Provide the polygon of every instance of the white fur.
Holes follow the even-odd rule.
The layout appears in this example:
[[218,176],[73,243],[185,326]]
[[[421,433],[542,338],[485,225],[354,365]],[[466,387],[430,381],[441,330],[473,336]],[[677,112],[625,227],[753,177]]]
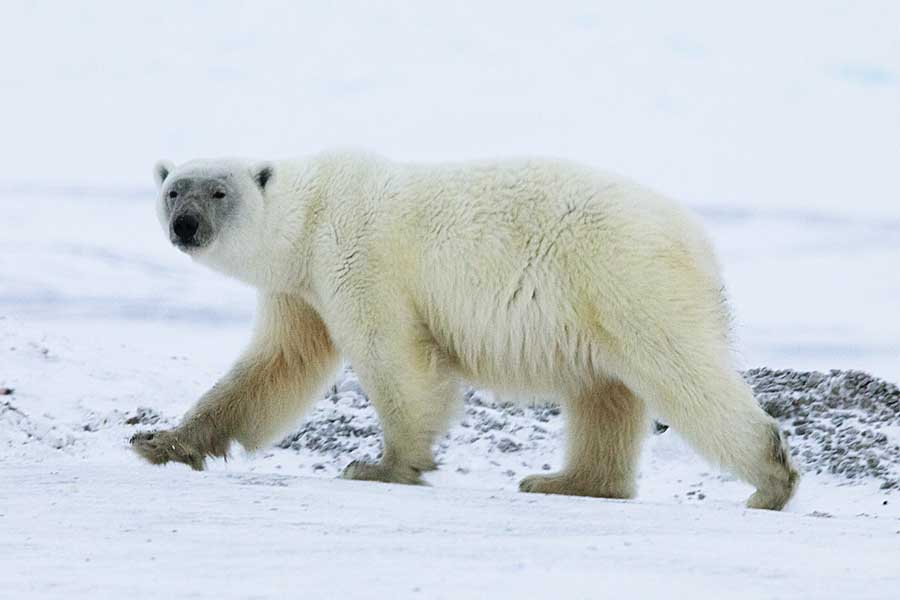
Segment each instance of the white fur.
[[[419,472],[432,467],[431,446],[458,404],[458,381],[518,393],[555,395],[563,399],[570,418],[569,466],[558,475],[525,479],[524,490],[630,498],[635,490],[635,466],[649,411],[665,420],[705,456],[758,487],[750,506],[780,509],[790,497],[797,478],[775,422],[762,411],[731,363],[728,336],[729,318],[714,254],[698,223],[677,204],[624,179],[563,161],[525,160],[434,165],[401,164],[359,153],[328,153],[304,160],[273,162],[274,176],[262,192],[253,185],[251,163],[228,163],[246,176],[246,201],[237,220],[194,258],[260,288],[264,308],[277,295],[293,298],[319,317],[336,349],[351,361],[380,415],[385,431],[386,453],[380,465],[350,465],[348,477],[417,482]],[[277,320],[263,318],[256,339],[279,340],[285,336]],[[258,399],[256,420],[274,422],[297,412],[280,410],[267,417],[268,403]],[[214,161],[185,166],[194,172],[222,167]]]

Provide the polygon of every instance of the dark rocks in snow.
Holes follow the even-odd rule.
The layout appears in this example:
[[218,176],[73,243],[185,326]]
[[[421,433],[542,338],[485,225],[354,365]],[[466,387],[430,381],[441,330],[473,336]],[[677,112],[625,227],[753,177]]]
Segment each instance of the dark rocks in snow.
[[519,443],[510,438],[503,438],[497,442],[496,447],[500,452],[508,453],[513,452],[517,452],[521,450],[523,446]]
[[381,429],[373,419],[356,419],[352,415],[344,414],[331,415],[318,418],[318,411],[312,418],[308,420],[295,432],[282,439],[277,445],[282,448],[305,449],[324,454],[333,455],[356,451],[365,440],[376,441],[380,446]]
[[26,415],[21,411],[10,401],[4,401],[0,403],[0,415],[8,414],[15,414],[23,417]]
[[133,415],[127,417],[124,421],[125,424],[130,425],[155,425],[161,421],[162,416],[159,412],[152,408],[146,407],[138,407]]
[[848,480],[871,478],[881,481],[882,490],[896,489],[900,484],[900,389],[895,385],[860,371],[845,371],[833,370],[827,373],[759,368],[746,371],[744,375],[764,410],[779,421],[787,434],[795,460],[804,471],[818,473],[827,472]]

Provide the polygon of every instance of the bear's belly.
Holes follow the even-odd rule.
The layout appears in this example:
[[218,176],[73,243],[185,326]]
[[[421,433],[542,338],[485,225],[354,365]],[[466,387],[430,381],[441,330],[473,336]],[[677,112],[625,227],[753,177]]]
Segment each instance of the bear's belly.
[[591,374],[599,377],[607,370],[603,367],[611,358],[611,344],[597,324],[579,323],[577,315],[562,313],[556,300],[549,306],[543,305],[538,298],[528,300],[527,304],[491,308],[485,303],[479,303],[476,296],[473,301],[447,307],[432,316],[427,325],[436,350],[445,357],[458,376],[472,384],[499,390],[556,393]]

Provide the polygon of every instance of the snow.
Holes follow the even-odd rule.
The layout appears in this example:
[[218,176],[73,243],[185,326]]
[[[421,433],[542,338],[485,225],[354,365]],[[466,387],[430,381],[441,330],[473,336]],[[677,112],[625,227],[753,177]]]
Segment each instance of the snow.
[[[128,451],[127,438],[137,430],[170,425],[226,370],[249,335],[254,291],[198,267],[168,245],[155,220],[150,169],[155,159],[208,155],[289,156],[342,144],[370,148],[400,159],[431,160],[530,154],[565,156],[628,174],[692,206],[708,227],[718,248],[735,314],[742,365],[809,370],[860,369],[891,382],[900,381],[900,276],[900,188],[894,166],[900,130],[900,5],[893,2],[760,2],[742,7],[712,2],[636,3],[630,7],[583,1],[553,3],[339,3],[24,3],[5,6],[0,28],[1,73],[0,203],[5,226],[0,234],[0,387],[13,390],[0,398],[0,590],[10,598],[99,597],[495,597],[704,596],[736,598],[891,598],[900,583],[900,498],[877,478],[809,471],[785,514],[744,510],[749,487],[703,463],[671,432],[647,439],[638,499],[626,502],[524,495],[515,491],[520,477],[562,464],[561,418],[499,409],[481,392],[438,451],[442,466],[422,489],[335,480],[343,465],[378,452],[374,418],[350,372],[282,442],[248,457],[239,452],[198,475],[179,465],[151,469]],[[332,423],[365,430],[366,435],[330,435]],[[839,433],[848,436],[866,417],[857,413]],[[343,445],[316,449],[311,434]]]
[[5,468],[4,480],[17,490],[42,490],[38,495],[15,494],[3,507],[3,538],[20,541],[14,552],[4,549],[0,581],[7,597],[143,597],[248,598],[296,596],[317,598],[612,597],[629,594],[639,597],[709,597],[886,598],[897,583],[896,554],[898,536],[878,520],[760,513],[732,507],[718,509],[661,502],[614,502],[453,488],[392,486],[285,475],[214,472],[200,475],[179,469],[142,469],[64,461],[58,464]]

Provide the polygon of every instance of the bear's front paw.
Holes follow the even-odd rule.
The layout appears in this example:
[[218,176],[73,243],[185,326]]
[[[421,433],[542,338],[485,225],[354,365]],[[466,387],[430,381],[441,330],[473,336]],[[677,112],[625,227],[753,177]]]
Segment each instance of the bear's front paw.
[[628,499],[634,496],[633,485],[626,481],[587,480],[574,477],[570,474],[564,472],[559,473],[535,475],[525,477],[519,484],[520,491],[528,493],[557,494],[561,495],[584,496],[614,499]]
[[179,437],[175,430],[164,430],[162,431],[151,431],[139,432],[132,436],[130,443],[136,452],[150,463],[160,465],[172,461],[180,462],[188,465],[195,470],[204,470],[204,455],[192,445]]
[[548,475],[534,475],[523,478],[519,485],[519,490],[528,493],[557,494],[570,495],[574,494],[574,486],[569,478],[560,474],[552,474]]
[[389,483],[396,483],[418,485],[423,483],[420,470],[412,467],[381,462],[377,463],[371,463],[363,461],[352,461],[345,469],[342,475],[342,479],[365,481],[377,481]]

